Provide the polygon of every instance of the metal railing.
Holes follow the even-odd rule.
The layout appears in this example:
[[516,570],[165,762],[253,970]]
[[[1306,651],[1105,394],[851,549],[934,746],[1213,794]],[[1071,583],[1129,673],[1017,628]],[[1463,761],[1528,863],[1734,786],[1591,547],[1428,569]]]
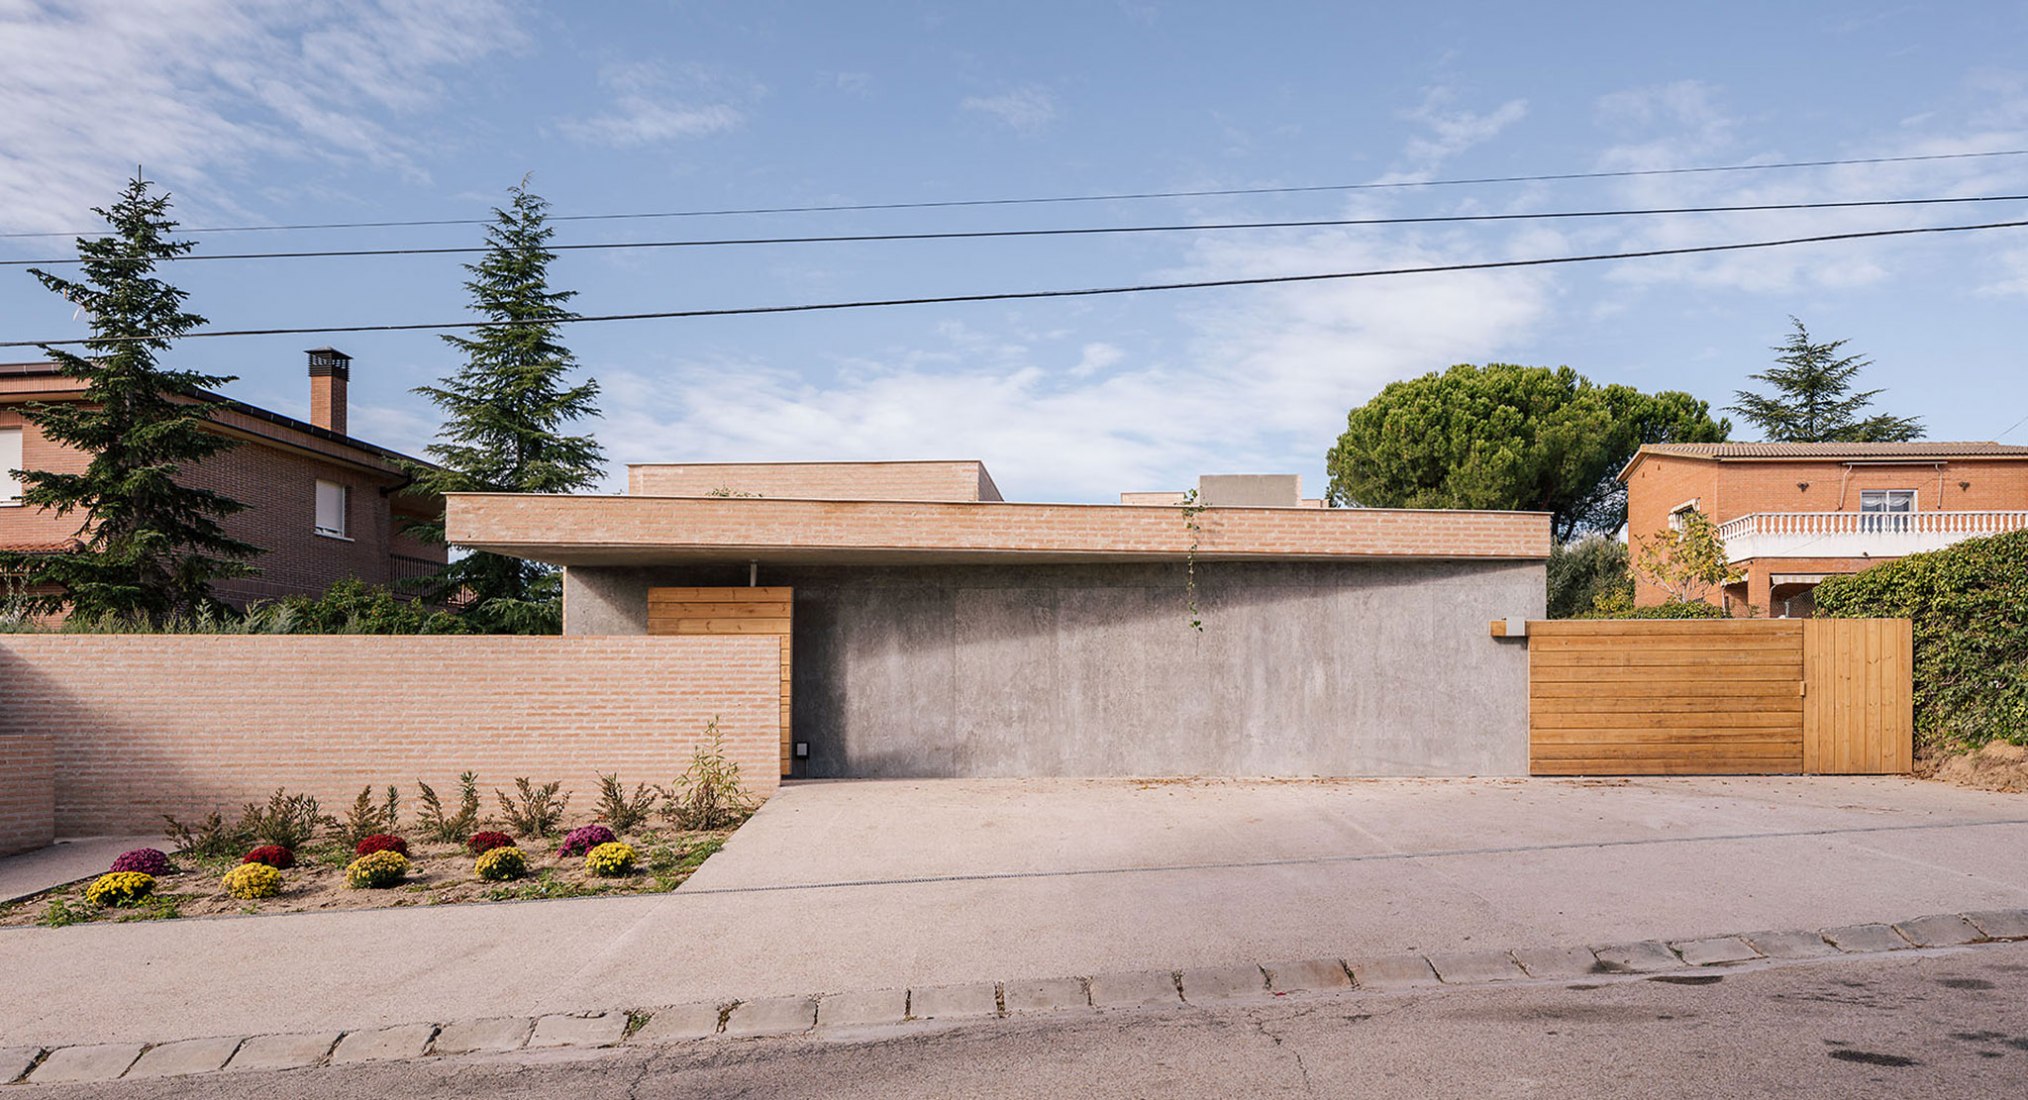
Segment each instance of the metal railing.
[[433,577],[445,568],[445,563],[401,554],[389,554],[389,575],[391,587],[397,592],[413,592],[415,584]]

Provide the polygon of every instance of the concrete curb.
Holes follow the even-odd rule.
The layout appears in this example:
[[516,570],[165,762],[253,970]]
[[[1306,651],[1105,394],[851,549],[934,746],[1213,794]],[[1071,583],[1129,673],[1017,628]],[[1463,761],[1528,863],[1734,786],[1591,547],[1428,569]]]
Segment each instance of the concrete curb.
[[1317,960],[839,993],[726,1002],[411,1024],[338,1032],[189,1039],[159,1044],[88,1044],[0,1049],[0,1086],[96,1082],[132,1077],[279,1069],[559,1048],[644,1047],[765,1037],[846,1035],[937,1022],[964,1023],[1040,1014],[1232,1004],[1352,990],[1417,994],[1524,981],[1641,980],[1659,973],[2028,940],[2028,908],[1930,915],[1898,922],[1817,930],[1763,931],[1672,941],[1653,940],[1575,948],[1539,948]]

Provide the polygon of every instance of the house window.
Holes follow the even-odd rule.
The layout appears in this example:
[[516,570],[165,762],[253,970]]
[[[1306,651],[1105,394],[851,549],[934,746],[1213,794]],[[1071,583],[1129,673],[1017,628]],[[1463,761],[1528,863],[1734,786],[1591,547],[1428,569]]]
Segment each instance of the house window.
[[18,428],[0,429],[0,506],[20,505],[23,485],[13,472],[23,465],[23,430]]
[[349,538],[349,490],[347,486],[333,482],[318,480],[315,484],[315,503],[316,509],[315,528],[316,534],[338,538]]
[[1861,529],[1868,532],[1905,532],[1910,530],[1912,514],[1916,511],[1916,492],[1912,490],[1861,490]]
[[1670,511],[1668,518],[1668,526],[1671,531],[1681,532],[1686,527],[1689,514],[1698,510],[1702,498],[1694,498],[1680,504]]

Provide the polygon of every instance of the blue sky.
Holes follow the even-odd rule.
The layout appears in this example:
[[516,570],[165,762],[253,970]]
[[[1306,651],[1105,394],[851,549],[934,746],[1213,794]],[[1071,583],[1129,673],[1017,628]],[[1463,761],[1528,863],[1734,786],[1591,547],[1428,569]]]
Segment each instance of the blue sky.
[[[137,162],[171,191],[187,226],[479,217],[525,172],[561,214],[1370,182],[2028,148],[2028,6],[1799,4],[1525,5],[822,3],[185,2],[0,0],[0,233],[79,229]],[[2028,441],[2021,319],[2028,302],[2028,230],[1592,266],[1079,300],[581,326],[570,340],[606,392],[600,424],[617,488],[625,460],[981,457],[1012,498],[1104,501],[1120,490],[1183,487],[1199,472],[1299,471],[1313,494],[1344,414],[1387,382],[1464,361],[1570,365],[1597,380],[1688,390],[1721,406],[1783,336],[1789,314],[1873,357],[1885,409],[1925,417],[1932,437]],[[1966,210],[1730,214],[1633,220],[576,254],[553,268],[587,314],[1415,266],[2028,216],[2025,203]],[[2028,193],[2028,157],[1876,167],[1081,205],[699,218],[562,225],[559,241],[938,230]],[[174,269],[197,311],[224,327],[453,320],[465,312],[457,260],[435,257],[188,264]],[[435,431],[435,410],[407,390],[453,369],[452,353],[429,334],[332,336],[354,359],[355,433],[413,451]],[[292,337],[186,343],[176,361],[240,377],[229,393],[300,416],[308,407],[302,349],[327,341]],[[209,250],[472,244],[476,227],[207,235]],[[11,267],[0,271],[0,339],[60,337],[83,331],[66,306]],[[65,255],[65,239],[0,239],[0,259]]]

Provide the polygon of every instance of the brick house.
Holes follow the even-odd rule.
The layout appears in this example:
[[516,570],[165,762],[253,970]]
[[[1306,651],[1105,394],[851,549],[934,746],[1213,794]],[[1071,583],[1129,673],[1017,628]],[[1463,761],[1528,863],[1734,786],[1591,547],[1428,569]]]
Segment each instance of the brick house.
[[[446,547],[423,542],[403,532],[408,522],[441,515],[442,499],[404,491],[410,480],[398,463],[406,456],[347,434],[347,391],[351,359],[333,348],[310,351],[311,420],[307,422],[228,399],[212,419],[217,431],[240,440],[242,445],[184,470],[185,483],[219,491],[249,507],[221,521],[226,532],[265,551],[251,561],[259,575],[219,582],[214,589],[221,598],[241,607],[250,601],[321,592],[336,580],[356,578],[375,585],[394,584],[430,574],[446,563]],[[26,469],[81,473],[88,461],[86,454],[46,440],[20,409],[28,403],[76,400],[85,383],[64,375],[51,363],[0,364],[0,550],[59,551],[73,544],[82,517],[21,506],[21,484],[11,471]]]
[[[1853,573],[1900,556],[2028,526],[2028,447],[1986,442],[1911,442],[1903,443],[1716,443],[1647,445],[1618,474],[1628,493],[1628,533],[1633,544],[1672,525],[1693,508],[1717,523],[1730,561],[1745,573],[1745,580],[1709,597],[1738,613],[1807,618],[1814,611],[1813,588],[1827,576]],[[1662,603],[1663,591],[1637,580],[1636,604]]]
[[977,461],[631,465],[626,495],[449,494],[446,527],[455,543],[562,567],[565,635],[763,635],[780,640],[782,774],[810,777],[1093,775],[1481,775],[1525,773],[1526,757],[1525,650],[1489,638],[1488,621],[1542,616],[1551,518],[1545,513],[1308,507],[1295,476],[1216,476],[1199,481],[1195,510],[1129,493],[1122,504],[1010,502]]

